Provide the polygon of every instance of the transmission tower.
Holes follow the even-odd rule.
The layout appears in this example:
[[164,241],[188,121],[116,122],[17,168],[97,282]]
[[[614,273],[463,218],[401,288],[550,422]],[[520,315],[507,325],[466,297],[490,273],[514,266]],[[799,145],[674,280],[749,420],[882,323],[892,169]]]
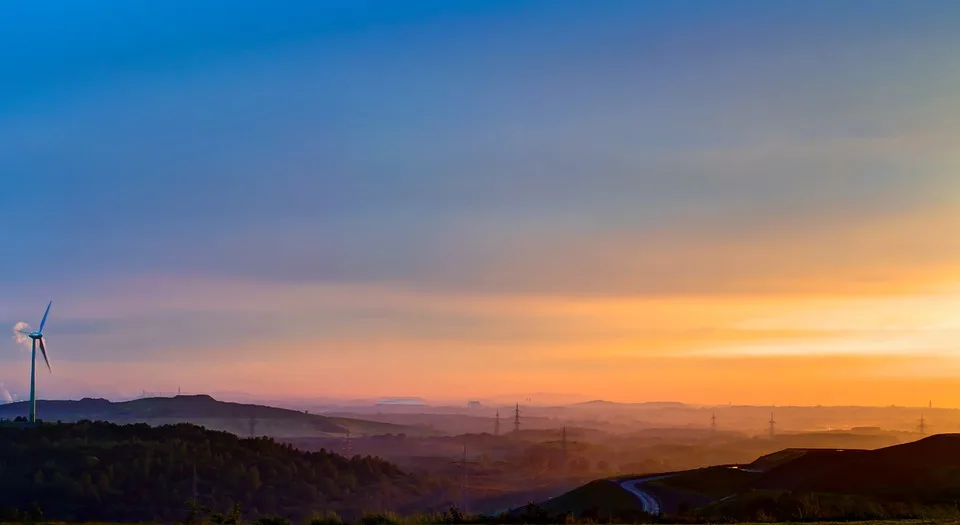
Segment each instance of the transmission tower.
[[348,459],[352,457],[352,448],[351,435],[349,429],[347,429],[345,435],[343,446],[343,456]]
[[462,470],[461,504],[461,512],[466,515],[468,511],[467,488],[468,475],[467,466],[467,448],[464,444],[461,464]]
[[562,428],[561,444],[562,456],[565,466],[567,459],[567,435],[566,428],[564,425]]
[[515,409],[514,428],[514,432],[519,432],[520,430],[520,412],[519,405],[517,402]]
[[774,439],[775,435],[775,425],[776,423],[774,419],[774,415],[772,411],[771,414],[769,422],[769,435],[770,439]]
[[716,421],[716,417],[715,412],[713,412],[711,418],[711,433],[714,434],[716,433],[717,424]]
[[[469,505],[469,488],[468,479],[474,479],[483,478],[482,465],[476,461],[467,461],[467,447],[464,443],[462,455],[449,463],[449,465],[454,466],[460,470],[462,475],[460,500],[459,504],[461,512],[467,513]],[[470,468],[476,469],[471,474]],[[472,475],[472,478],[467,477]],[[476,480],[474,482],[476,487]]]
[[251,415],[249,419],[249,431],[251,439],[256,437],[256,427],[258,422],[256,418],[255,417]]
[[499,436],[500,432],[500,421],[499,410],[497,410],[496,413],[495,421],[494,426],[494,434],[495,436]]
[[921,416],[919,422],[919,431],[922,436],[923,434],[924,436],[926,427],[925,426],[925,420],[923,415],[921,413]]

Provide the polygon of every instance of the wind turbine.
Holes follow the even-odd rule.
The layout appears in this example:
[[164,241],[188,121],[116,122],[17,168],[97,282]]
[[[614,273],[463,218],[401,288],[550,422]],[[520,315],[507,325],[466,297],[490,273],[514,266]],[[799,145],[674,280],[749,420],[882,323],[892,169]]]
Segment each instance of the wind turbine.
[[17,331],[29,337],[32,341],[32,355],[31,368],[30,391],[30,403],[29,422],[32,424],[36,422],[36,365],[37,349],[38,343],[45,362],[49,371],[52,372],[46,351],[44,342],[43,329],[53,301],[50,301],[43,316],[38,329],[33,332],[29,332],[22,330]]

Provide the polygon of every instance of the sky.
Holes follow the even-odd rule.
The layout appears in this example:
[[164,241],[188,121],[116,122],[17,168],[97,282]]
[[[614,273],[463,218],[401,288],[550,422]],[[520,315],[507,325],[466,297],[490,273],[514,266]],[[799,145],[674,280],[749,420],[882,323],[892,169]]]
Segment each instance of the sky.
[[[698,403],[960,405],[960,60],[960,4],[949,0],[753,1],[327,1],[177,0],[150,2],[49,0],[0,4],[0,242],[0,324],[37,323],[48,300],[54,300],[47,331],[53,373],[38,373],[39,397],[127,396],[146,391],[235,392],[274,398],[414,396],[444,400],[550,393],[619,401],[671,400]],[[30,353],[9,331],[0,345],[0,398],[26,395]]]

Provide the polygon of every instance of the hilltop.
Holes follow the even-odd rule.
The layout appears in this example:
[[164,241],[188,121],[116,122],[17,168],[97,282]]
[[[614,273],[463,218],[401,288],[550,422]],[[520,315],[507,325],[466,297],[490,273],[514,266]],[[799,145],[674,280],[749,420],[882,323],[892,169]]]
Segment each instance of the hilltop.
[[[207,395],[183,395],[172,397],[146,398],[123,402],[112,402],[105,399],[57,400],[38,400],[38,415],[41,420],[71,422],[84,420],[105,421],[122,424],[133,423],[144,423],[155,425],[190,423],[210,429],[229,432],[242,436],[250,436],[253,421],[253,435],[281,438],[339,436],[348,433],[352,435],[403,434],[412,435],[427,435],[435,433],[427,428],[347,418],[321,416],[300,411],[259,405],[219,401]],[[28,404],[23,402],[0,405],[0,418],[9,419],[24,416],[28,413]]]
[[960,434],[941,434],[910,443],[874,450],[807,450],[791,460],[773,467],[752,485],[757,489],[817,492],[832,492],[918,499],[929,501],[960,497]]

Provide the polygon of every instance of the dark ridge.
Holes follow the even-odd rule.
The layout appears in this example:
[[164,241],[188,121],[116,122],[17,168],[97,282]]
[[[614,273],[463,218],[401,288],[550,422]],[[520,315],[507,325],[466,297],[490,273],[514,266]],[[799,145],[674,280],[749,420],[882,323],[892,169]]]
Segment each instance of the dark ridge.
[[[41,420],[72,422],[84,420],[129,423],[145,422],[159,424],[183,422],[198,424],[219,430],[225,430],[245,436],[249,434],[250,420],[255,419],[262,435],[275,435],[279,437],[303,437],[320,434],[346,434],[348,430],[355,435],[402,433],[410,435],[423,434],[422,430],[415,427],[345,418],[332,418],[300,411],[259,405],[218,401],[207,394],[167,397],[144,398],[116,403],[103,399],[84,398],[78,401],[50,400],[37,400],[38,415]],[[29,402],[18,402],[0,406],[0,419],[13,419],[27,416]]]
[[315,512],[333,510],[349,516],[368,509],[373,497],[385,498],[397,510],[417,509],[430,503],[435,488],[424,478],[406,473],[391,463],[370,457],[348,459],[328,451],[304,452],[267,438],[247,439],[186,424],[152,427],[144,424],[122,425],[100,422],[45,424],[30,427],[0,426],[0,455],[3,471],[0,481],[0,512],[24,510],[38,504],[46,520],[74,522],[180,522],[186,518],[195,480],[199,504],[223,512],[237,502],[247,516],[281,515],[303,519]]
[[808,450],[794,459],[771,469],[755,483],[755,489],[862,494],[885,494],[927,498],[932,498],[947,492],[960,494],[960,434],[944,434],[929,437],[918,441],[874,450]]

